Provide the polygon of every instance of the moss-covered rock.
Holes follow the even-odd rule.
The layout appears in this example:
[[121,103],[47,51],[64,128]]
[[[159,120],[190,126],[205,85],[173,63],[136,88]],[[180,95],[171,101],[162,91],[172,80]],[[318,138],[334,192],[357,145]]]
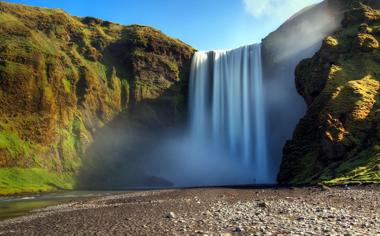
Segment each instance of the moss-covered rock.
[[355,46],[364,52],[368,52],[373,50],[379,48],[379,43],[376,38],[373,35],[369,34],[365,34],[361,33],[359,34],[358,34],[355,40]]
[[[150,27],[136,25],[125,26],[89,17],[83,18],[71,16],[61,10],[38,8],[0,2],[0,168],[40,168],[61,173],[75,173],[81,165],[81,159],[87,148],[93,141],[94,133],[121,113],[131,113],[140,106],[150,106],[154,112],[156,103],[165,108],[166,117],[161,117],[169,125],[178,120],[184,110],[178,111],[185,104],[178,104],[178,96],[186,97],[186,83],[190,67],[190,62],[194,49],[178,40],[173,39]],[[0,174],[0,182],[5,181]]]
[[380,163],[379,146],[380,135],[379,124],[380,97],[379,93],[380,85],[379,35],[375,33],[380,20],[380,5],[375,1],[361,1],[341,1],[346,11],[342,26],[337,32],[326,38],[320,50],[311,58],[303,61],[297,66],[296,77],[297,90],[304,98],[308,106],[307,114],[299,123],[294,133],[293,139],[287,142],[283,152],[284,158],[278,179],[280,183],[293,183],[298,184],[324,182],[328,184],[369,183],[380,183],[380,172],[378,167]]

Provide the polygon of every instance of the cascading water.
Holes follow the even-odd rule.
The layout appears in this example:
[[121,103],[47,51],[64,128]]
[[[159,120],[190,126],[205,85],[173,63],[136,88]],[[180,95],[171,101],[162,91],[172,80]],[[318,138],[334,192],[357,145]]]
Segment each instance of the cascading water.
[[216,155],[222,151],[227,158],[237,159],[245,166],[250,166],[252,170],[252,176],[257,184],[270,183],[275,182],[269,178],[265,110],[264,105],[263,82],[261,55],[261,44],[255,44],[228,51],[197,52],[194,56],[192,64],[190,83],[190,131],[194,148],[201,146],[209,146],[216,151],[209,154]]
[[[160,105],[166,94],[160,100],[159,106],[153,105],[147,119],[145,111],[151,106],[142,103],[141,111],[126,122],[122,119],[102,129],[101,135],[97,135],[96,141],[88,153],[90,162],[83,166],[91,167],[83,172],[86,185],[94,185],[109,188],[113,186],[117,188],[143,186],[149,186],[149,182],[155,182],[157,186],[170,183],[176,187],[217,186],[270,183],[274,184],[280,167],[283,147],[286,140],[290,139],[297,123],[307,110],[303,100],[297,93],[294,83],[294,70],[299,61],[313,55],[320,47],[323,38],[339,28],[342,17],[338,5],[335,10],[326,1],[296,15],[275,32],[269,35],[265,41],[272,42],[268,52],[271,62],[266,66],[273,68],[263,82],[261,64],[260,45],[252,45],[229,51],[197,52],[193,59],[190,89],[190,120],[189,129],[162,129],[150,131],[147,127],[154,127],[153,123],[162,121]],[[288,112],[290,106],[293,112]],[[169,99],[168,104],[174,101]],[[267,131],[270,137],[266,138]],[[148,120],[148,124],[142,125]]]

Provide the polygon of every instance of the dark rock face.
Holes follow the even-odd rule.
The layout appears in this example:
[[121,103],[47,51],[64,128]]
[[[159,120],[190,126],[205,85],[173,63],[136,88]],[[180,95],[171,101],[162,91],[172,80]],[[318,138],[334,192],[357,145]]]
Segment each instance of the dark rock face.
[[296,68],[296,84],[297,90],[304,98],[308,106],[306,114],[298,124],[292,139],[287,142],[283,151],[284,158],[278,179],[279,183],[309,183],[324,182],[328,184],[344,183],[378,183],[380,171],[379,144],[379,129],[378,100],[380,66],[379,55],[379,37],[375,29],[380,25],[380,13],[378,1],[341,1],[342,10],[345,12],[341,28],[330,36],[326,37],[319,51],[311,58],[303,60]]
[[[121,114],[133,114],[134,119],[151,126],[170,126],[182,120],[184,115],[187,90],[186,86],[194,49],[180,41],[169,37],[152,28],[138,25],[124,26],[89,17],[83,18],[73,17],[59,10],[37,8],[0,2],[0,167],[42,168],[60,172],[75,173],[81,165],[86,149],[93,141],[94,135],[98,130]],[[150,110],[151,116],[142,116],[145,110]]]
[[[297,91],[295,84],[294,72],[297,65],[302,59],[310,57],[318,51],[324,38],[339,28],[341,20],[343,16],[339,5],[334,1],[326,1],[306,8],[293,16],[275,31],[267,36],[263,41],[263,60],[265,77],[264,86],[266,89],[266,103],[269,144],[270,165],[271,169],[279,170],[281,164],[282,150],[286,141],[291,138],[295,128],[301,117],[303,117],[306,111],[306,106],[304,101]],[[323,86],[323,81],[314,80],[312,81],[305,81],[304,84],[309,83],[314,83],[310,88],[316,90]],[[304,86],[300,82],[297,86]],[[313,93],[313,91],[308,91],[308,93]]]

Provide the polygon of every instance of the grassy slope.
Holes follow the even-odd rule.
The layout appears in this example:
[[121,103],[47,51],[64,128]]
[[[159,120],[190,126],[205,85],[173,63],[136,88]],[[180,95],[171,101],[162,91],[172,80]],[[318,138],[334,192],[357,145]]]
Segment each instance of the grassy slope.
[[192,48],[178,40],[173,39],[150,27],[138,26],[124,26],[93,18],[83,18],[73,17],[60,10],[29,7],[21,5],[0,2],[0,191],[0,195],[16,192],[42,190],[50,190],[55,186],[69,188],[73,186],[73,177],[80,167],[87,148],[93,141],[94,133],[122,112],[129,112],[130,108],[145,100],[160,100],[161,95],[167,96],[167,107],[178,107],[178,97],[183,96],[183,82],[193,52]]
[[7,195],[24,193],[26,192],[31,193],[35,193],[58,190],[65,190],[72,189],[75,185],[75,179],[72,172],[66,173],[60,173],[49,171],[45,169],[39,168],[30,168],[26,169],[20,168],[0,168],[0,195]]

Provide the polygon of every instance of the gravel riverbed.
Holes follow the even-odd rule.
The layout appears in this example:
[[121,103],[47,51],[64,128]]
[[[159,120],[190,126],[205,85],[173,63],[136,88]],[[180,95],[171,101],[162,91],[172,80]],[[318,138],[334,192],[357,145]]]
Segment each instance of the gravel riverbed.
[[222,235],[226,236],[231,235],[340,235],[344,236],[355,235],[380,235],[380,186],[368,186],[349,188],[300,188],[254,189],[208,188],[153,191],[137,192],[83,200],[38,210],[27,216],[0,221],[0,235]]

